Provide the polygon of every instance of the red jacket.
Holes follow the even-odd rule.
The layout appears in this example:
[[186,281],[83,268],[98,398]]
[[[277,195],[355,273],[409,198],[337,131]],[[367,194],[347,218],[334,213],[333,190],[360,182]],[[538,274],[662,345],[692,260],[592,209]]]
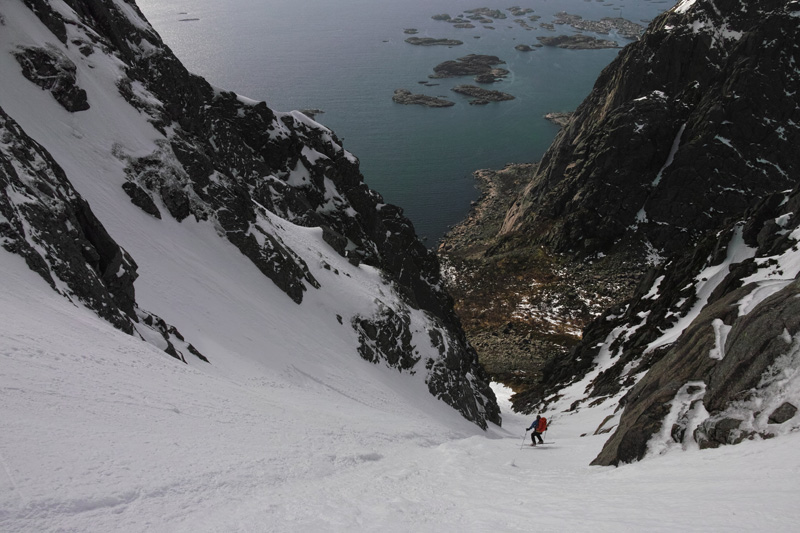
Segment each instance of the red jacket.
[[535,432],[540,433],[544,433],[547,429],[547,423],[546,418],[538,416],[527,430],[534,429]]

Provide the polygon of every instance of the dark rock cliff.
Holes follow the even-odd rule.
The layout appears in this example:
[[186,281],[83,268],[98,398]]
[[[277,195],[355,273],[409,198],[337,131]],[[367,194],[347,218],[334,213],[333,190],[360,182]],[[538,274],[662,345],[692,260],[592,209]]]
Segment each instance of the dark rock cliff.
[[[263,104],[212,87],[205,80],[189,73],[150,27],[133,1],[65,0],[75,16],[55,9],[45,0],[23,0],[61,45],[21,46],[14,54],[23,76],[47,92],[66,110],[78,114],[95,105],[79,85],[75,63],[96,54],[112,56],[123,73],[115,84],[120,97],[146,117],[163,137],[151,155],[131,154],[125,146],[114,146],[113,157],[125,165],[126,181],[122,187],[134,205],[155,218],[170,216],[179,221],[189,217],[210,223],[296,304],[302,304],[305,293],[320,286],[301,256],[288,247],[270,226],[273,215],[301,226],[322,228],[324,241],[353,264],[367,264],[380,269],[387,284],[400,294],[408,309],[426,313],[447,338],[437,359],[427,360],[430,391],[482,426],[501,420],[487,377],[465,338],[449,297],[441,283],[436,256],[417,239],[413,226],[398,207],[386,204],[380,195],[366,186],[356,158],[346,151],[332,132],[299,112],[277,113]],[[410,335],[407,318],[375,316],[353,321],[362,343],[360,350],[365,359],[407,369],[419,360],[411,354],[396,354],[394,344]],[[127,285],[128,302],[119,301],[124,319],[111,312],[102,316],[130,332],[129,320],[135,320],[132,285]],[[98,253],[103,258],[116,245],[111,242]],[[80,293],[78,298],[88,302],[93,295]],[[81,279],[85,274],[75,270],[74,276]],[[135,270],[130,259],[132,284]]]
[[128,254],[114,242],[96,218],[88,205],[71,186],[63,171],[46,151],[24,133],[17,123],[0,108],[0,183],[2,191],[0,195],[0,234],[4,248],[23,257],[30,268],[44,278],[54,289],[63,284],[60,290],[81,299],[88,307],[121,330],[132,333],[131,319],[134,315],[135,301],[133,283],[136,278],[136,264]]
[[604,465],[629,462],[673,446],[716,446],[758,436],[769,437],[799,427],[794,415],[800,398],[774,392],[796,373],[797,293],[798,192],[777,192],[795,188],[800,171],[800,152],[792,148],[800,139],[800,106],[796,97],[800,82],[800,2],[780,0],[756,3],[686,0],[655,20],[640,41],[627,47],[601,75],[595,87],[547,153],[533,179],[510,210],[503,225],[504,241],[495,247],[493,254],[534,242],[579,262],[611,256],[652,265],[630,298],[624,298],[584,328],[581,343],[545,363],[538,385],[515,398],[518,406],[555,402],[565,384],[584,380],[587,394],[572,404],[572,410],[621,396],[618,427],[594,463]]
[[532,242],[581,258],[627,252],[634,261],[643,262],[648,252],[666,255],[686,247],[730,217],[739,214],[761,196],[791,187],[800,167],[800,152],[792,148],[800,141],[800,110],[796,104],[800,80],[796,65],[800,55],[800,26],[797,21],[798,2],[783,0],[744,3],[733,0],[706,1],[684,2],[654,20],[641,39],[625,48],[601,74],[592,91],[546,153],[535,176],[508,213],[503,229],[510,247]]
[[[591,383],[590,399],[628,391],[619,404],[624,408],[618,428],[594,464],[616,464],[641,459],[648,450],[648,443],[668,423],[670,439],[677,444],[697,443],[702,448],[734,443],[756,435],[773,436],[793,415],[778,423],[769,419],[785,401],[797,406],[800,400],[787,386],[776,395],[775,384],[798,371],[796,336],[800,331],[800,308],[797,261],[800,191],[768,197],[743,219],[715,237],[705,239],[690,258],[669,262],[644,280],[638,295],[628,302],[620,315],[608,314],[588,328],[584,343],[574,351],[572,361],[593,361],[598,349],[611,349],[615,357],[614,362]],[[633,377],[644,370],[648,372],[631,388]]]
[[[493,174],[492,187],[501,189],[505,174],[524,184],[510,193],[499,228],[482,213],[490,212],[492,200],[482,200],[465,225],[448,234],[439,252],[455,272],[450,283],[471,340],[478,348],[482,359],[497,377],[514,384],[517,393],[512,399],[515,409],[529,411],[554,395],[560,386],[593,370],[599,350],[590,348],[607,340],[615,319],[625,313],[627,299],[646,295],[657,276],[651,271],[637,295],[638,281],[651,266],[661,265],[674,256],[671,264],[702,265],[717,238],[704,242],[767,195],[795,187],[800,166],[800,152],[793,148],[800,140],[800,107],[798,103],[800,48],[799,2],[795,1],[748,2],[699,0],[682,2],[654,20],[640,40],[626,47],[598,78],[594,88],[556,138],[537,167],[513,166]],[[592,402],[619,391],[619,374],[609,369],[592,388]],[[664,348],[650,351],[635,366],[642,373],[663,355]],[[669,313],[652,299],[635,313]],[[635,384],[635,372],[624,379],[624,388]],[[616,346],[631,334],[621,329]]]

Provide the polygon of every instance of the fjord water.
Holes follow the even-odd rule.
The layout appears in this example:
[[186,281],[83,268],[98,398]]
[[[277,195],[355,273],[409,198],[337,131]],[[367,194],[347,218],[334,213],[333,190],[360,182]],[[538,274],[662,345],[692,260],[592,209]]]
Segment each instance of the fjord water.
[[[569,26],[556,26],[555,32],[538,27],[540,22],[551,22],[556,11],[567,11],[593,20],[620,16],[642,24],[672,5],[665,0],[644,1],[628,0],[517,0],[516,5],[533,9],[542,19],[528,24],[536,29],[529,32],[509,18],[495,21],[491,30],[478,23],[475,29],[458,29],[430,17],[438,13],[460,14],[465,10],[484,6],[501,9],[510,6],[486,4],[479,0],[170,0],[137,0],[144,14],[189,70],[206,78],[211,84],[266,103],[276,111],[315,108],[325,111],[315,118],[343,139],[345,147],[359,158],[366,182],[389,202],[400,205],[430,246],[467,214],[470,202],[479,196],[471,172],[481,168],[501,168],[506,164],[538,161],[559,129],[542,117],[547,112],[573,110],[589,92],[598,74],[620,50],[565,50],[547,47],[528,52],[515,51],[516,44],[537,44],[536,36],[575,33]],[[471,78],[427,80],[436,64],[472,53],[499,56],[511,72],[507,79],[488,87],[515,95],[516,100],[480,106],[470,106],[467,99],[449,90],[457,84],[474,83]],[[391,97],[397,87],[433,96],[447,96],[457,105],[438,109],[393,104]],[[424,47],[405,44],[404,28],[417,28],[420,36],[460,39],[464,45]],[[625,39],[613,34],[607,37],[628,45]],[[440,85],[427,87],[417,82],[426,80]]]

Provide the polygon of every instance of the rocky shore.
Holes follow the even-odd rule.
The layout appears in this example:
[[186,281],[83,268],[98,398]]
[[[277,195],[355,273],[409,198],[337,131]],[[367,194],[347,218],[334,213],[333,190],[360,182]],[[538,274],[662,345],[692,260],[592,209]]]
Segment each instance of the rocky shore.
[[465,219],[444,236],[437,251],[448,288],[455,301],[455,307],[470,342],[476,348],[480,360],[493,379],[511,386],[515,391],[524,392],[534,386],[546,361],[554,356],[566,353],[579,342],[582,328],[611,304],[629,295],[639,275],[622,263],[575,263],[562,256],[547,254],[543,248],[496,251],[502,239],[498,236],[508,209],[536,171],[537,164],[511,164],[500,170],[481,170],[474,173],[481,195]]
[[412,94],[409,90],[400,88],[400,89],[395,90],[392,100],[398,104],[409,105],[422,105],[428,107],[438,108],[443,107],[449,107],[455,105],[452,101],[443,98],[439,98],[420,94]]
[[544,118],[557,125],[561,127],[565,127],[571,118],[573,114],[572,112],[552,112],[545,115],[544,114]]

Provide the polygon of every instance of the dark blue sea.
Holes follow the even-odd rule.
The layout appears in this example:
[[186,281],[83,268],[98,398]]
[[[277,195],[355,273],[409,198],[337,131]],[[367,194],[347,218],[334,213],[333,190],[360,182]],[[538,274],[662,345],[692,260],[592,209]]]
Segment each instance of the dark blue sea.
[[[478,23],[475,29],[459,29],[430,17],[436,13],[461,14],[464,10],[481,7],[508,8],[506,4],[492,5],[473,0],[137,0],[144,14],[185,65],[217,86],[262,101],[277,111],[317,108],[325,112],[315,117],[344,140],[345,147],[360,159],[366,182],[389,202],[400,205],[430,246],[434,246],[444,233],[468,213],[470,202],[479,196],[471,173],[480,168],[502,168],[506,163],[537,162],[552,141],[558,128],[543,118],[547,112],[573,110],[589,93],[598,74],[620,50],[567,50],[545,47],[527,53],[514,50],[517,44],[537,44],[536,36],[575,33],[570,26],[557,26],[554,32],[539,27],[540,22],[552,22],[555,12],[564,11],[592,19],[620,16],[642,24],[673,5],[665,0],[517,0],[519,6],[533,8],[541,20],[527,23],[536,29],[528,31],[509,18],[495,21],[491,30]],[[516,100],[480,106],[467,105],[468,99],[448,90],[457,84],[474,83],[471,78],[428,80],[434,65],[472,53],[497,55],[511,72],[506,80],[486,87],[516,95]],[[397,87],[434,96],[447,95],[457,105],[438,109],[394,104],[390,98]],[[420,47],[405,43],[405,28],[418,28],[420,37],[457,38],[465,43],[456,47]],[[631,42],[615,35],[597,37],[616,40],[622,45]],[[433,87],[422,86],[419,80],[441,84]]]

